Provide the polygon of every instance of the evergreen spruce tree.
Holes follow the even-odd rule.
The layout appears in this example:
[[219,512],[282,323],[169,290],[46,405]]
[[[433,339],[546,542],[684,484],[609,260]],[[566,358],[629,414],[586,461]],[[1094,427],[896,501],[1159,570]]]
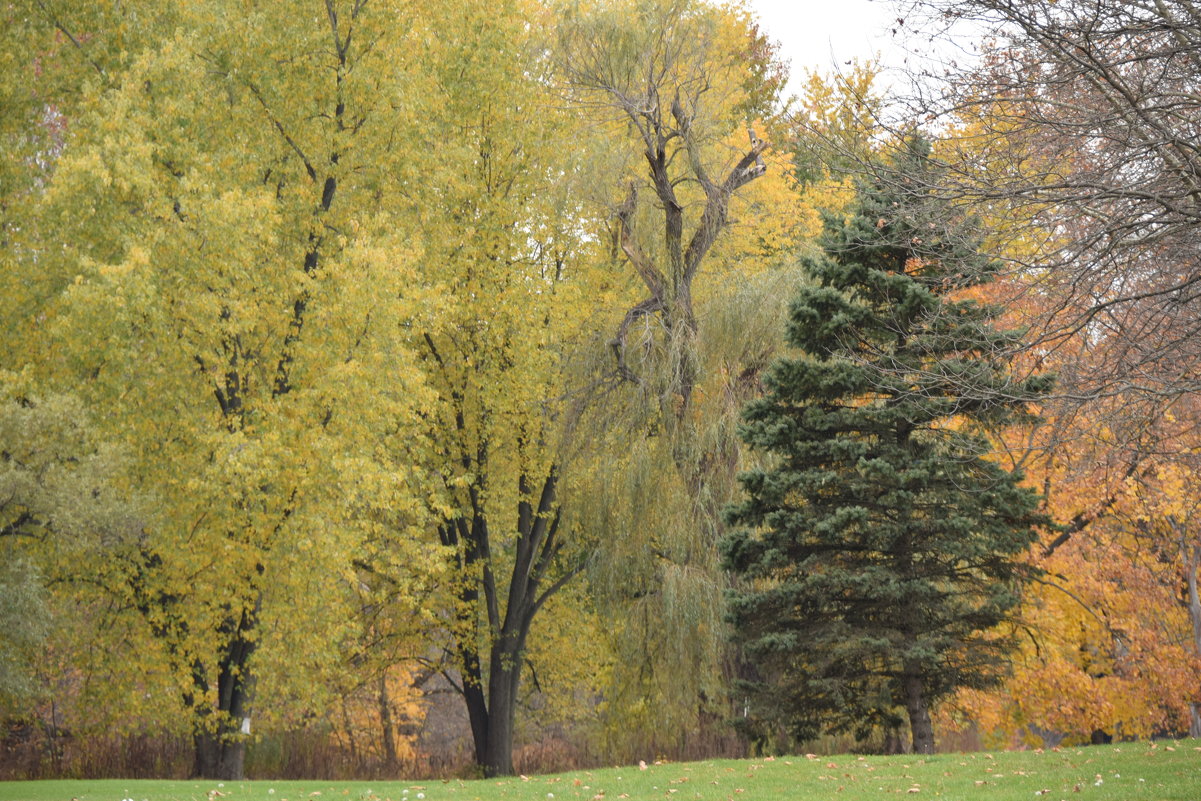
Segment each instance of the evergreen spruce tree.
[[1037,511],[1039,497],[990,457],[983,429],[1029,419],[1028,405],[1050,389],[1050,378],[1011,376],[1005,356],[1018,344],[1018,333],[993,328],[998,309],[964,297],[964,289],[989,281],[997,266],[978,254],[978,228],[934,195],[938,174],[927,142],[913,138],[893,159],[886,178],[861,186],[848,220],[828,219],[822,253],[806,263],[813,280],[793,302],[787,336],[801,355],[775,363],[766,377],[767,396],[747,406],[741,435],[773,465],[740,476],[747,499],[726,511],[734,530],[723,542],[724,563],[741,578],[727,603],[736,638],[761,679],[745,684],[758,715],[787,725],[800,739],[823,731],[853,731],[861,738],[877,726],[896,732],[906,710],[915,753],[932,752],[931,704],[959,688],[988,686],[1003,674],[1009,642],[998,626],[1012,617],[1027,570],[1020,558],[1048,520]]

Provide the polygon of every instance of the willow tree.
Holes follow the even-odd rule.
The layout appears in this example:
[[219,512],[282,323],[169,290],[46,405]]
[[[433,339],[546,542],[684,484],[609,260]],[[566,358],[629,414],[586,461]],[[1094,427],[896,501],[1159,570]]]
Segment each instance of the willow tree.
[[[127,447],[142,488],[156,499],[158,513],[109,590],[145,621],[147,653],[157,654],[156,686],[169,688],[195,733],[195,774],[229,778],[240,775],[252,710],[286,707],[289,698],[319,708],[323,675],[334,668],[338,643],[354,636],[345,600],[355,575],[350,556],[365,538],[420,525],[424,494],[409,455],[422,441],[414,420],[429,396],[403,330],[423,300],[413,279],[413,239],[394,219],[421,173],[410,157],[420,126],[402,113],[404,98],[421,80],[411,19],[422,11],[405,4],[326,3],[309,14],[274,6],[254,11],[216,0],[170,10],[120,6],[62,8],[41,2],[27,14],[36,23],[21,52],[31,66],[46,58],[38,31],[58,32],[56,58],[75,62],[75,84],[32,81],[44,109],[61,112],[64,134],[36,188],[36,238],[7,254],[29,303],[5,311],[31,335],[28,351],[14,350],[51,386],[73,386],[98,414],[106,435]],[[398,537],[410,570],[397,581],[437,568],[431,551],[414,537]],[[269,695],[255,707],[255,688]]]
[[743,323],[753,330],[772,309],[779,313],[776,272],[797,240],[805,214],[786,165],[769,166],[774,126],[772,107],[783,73],[768,42],[743,10],[687,0],[633,0],[619,3],[573,4],[562,22],[559,72],[571,104],[595,123],[592,137],[604,144],[590,167],[598,177],[590,200],[605,209],[615,296],[607,331],[590,364],[602,399],[585,418],[593,446],[611,453],[588,478],[583,524],[605,532],[592,582],[600,598],[624,624],[614,635],[617,652],[610,731],[618,741],[642,738],[641,748],[674,748],[690,737],[663,734],[697,729],[698,715],[722,715],[720,612],[717,605],[722,582],[713,550],[738,451],[733,433],[734,412],[767,360],[762,339],[747,341],[736,331]]
[[[612,176],[615,184],[626,178],[625,197],[613,208],[615,243],[648,296],[627,310],[610,344],[620,376],[636,383],[643,380],[627,354],[632,329],[647,318],[659,321],[663,340],[655,344],[661,375],[645,377],[657,383],[662,421],[673,426],[689,419],[698,373],[695,351],[698,326],[692,286],[708,253],[729,222],[731,202],[737,192],[767,172],[763,156],[769,145],[748,125],[769,112],[780,75],[772,74],[771,49],[744,16],[685,0],[613,4],[568,16],[563,32],[563,72],[578,105],[615,112],[633,136],[624,146],[635,148],[645,169],[630,168],[631,174]],[[743,149],[730,148],[729,137],[743,123],[749,140]],[[648,214],[662,217],[657,224],[646,219]],[[650,212],[644,195],[651,192]]]

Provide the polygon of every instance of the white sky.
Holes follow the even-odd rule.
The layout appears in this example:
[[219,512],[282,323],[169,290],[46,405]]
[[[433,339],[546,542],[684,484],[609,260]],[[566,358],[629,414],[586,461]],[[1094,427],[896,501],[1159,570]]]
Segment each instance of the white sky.
[[853,58],[865,61],[877,55],[881,58],[884,84],[889,83],[889,72],[902,70],[907,60],[923,62],[932,55],[950,59],[964,56],[945,43],[930,44],[929,37],[923,37],[897,23],[897,12],[890,0],[745,0],[768,37],[781,44],[781,55],[791,63],[792,82],[789,91],[799,93],[799,79],[807,69],[824,74],[845,67],[845,62]]
[[[895,27],[895,19],[888,4],[880,0],[748,0],[748,5],[759,21],[763,32],[781,44],[783,56],[790,61],[793,75],[801,73],[807,68],[820,72],[828,72],[852,58],[865,60],[882,51],[892,51],[890,27]],[[886,56],[898,55],[890,52]]]

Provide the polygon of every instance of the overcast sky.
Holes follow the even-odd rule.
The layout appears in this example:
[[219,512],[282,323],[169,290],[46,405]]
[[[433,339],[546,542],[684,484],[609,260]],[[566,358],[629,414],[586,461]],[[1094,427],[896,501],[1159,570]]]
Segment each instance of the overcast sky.
[[790,61],[793,78],[791,90],[799,93],[799,79],[807,69],[822,73],[845,67],[848,60],[855,58],[864,61],[875,56],[881,57],[884,83],[901,82],[895,74],[891,80],[888,72],[902,70],[907,60],[922,59],[921,55],[914,57],[907,50],[916,47],[923,51],[932,51],[946,58],[962,58],[963,54],[945,45],[931,45],[929,41],[921,42],[922,37],[910,38],[904,26],[898,26],[895,5],[887,0],[746,0],[768,37],[780,43],[783,57]]
[[889,5],[881,0],[749,0],[749,5],[769,37],[781,43],[784,57],[791,61],[793,73],[800,73],[806,68],[825,72],[851,58],[866,60],[880,51],[892,51],[890,28],[896,26]]

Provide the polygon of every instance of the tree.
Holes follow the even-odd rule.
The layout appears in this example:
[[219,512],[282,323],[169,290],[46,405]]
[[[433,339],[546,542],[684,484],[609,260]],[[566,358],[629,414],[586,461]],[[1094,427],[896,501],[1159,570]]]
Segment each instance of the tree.
[[[577,105],[616,112],[630,129],[646,170],[641,180],[629,180],[624,199],[615,207],[614,243],[644,286],[648,297],[628,309],[610,345],[621,377],[641,382],[626,353],[632,327],[657,318],[664,334],[654,349],[660,363],[652,377],[665,426],[687,425],[698,372],[695,349],[697,330],[693,285],[707,254],[728,224],[732,199],[741,189],[767,172],[764,154],[770,145],[749,128],[747,146],[736,149],[728,139],[732,128],[766,113],[783,79],[773,60],[770,45],[742,19],[689,0],[639,0],[568,17],[563,26],[563,71]],[[640,187],[648,183],[662,227],[651,223],[652,234],[642,231]],[[684,449],[687,431],[677,436]]]
[[440,484],[432,530],[450,558],[455,597],[445,635],[451,657],[445,671],[463,698],[469,718],[476,764],[489,776],[513,774],[513,749],[523,674],[529,670],[529,641],[534,622],[548,603],[583,569],[587,554],[577,529],[563,522],[563,482],[573,467],[564,439],[572,418],[565,377],[582,335],[593,323],[588,306],[603,276],[582,232],[588,222],[576,209],[580,172],[573,141],[578,132],[550,95],[540,4],[518,1],[488,6],[463,6],[438,32],[450,42],[446,57],[433,63],[427,130],[448,152],[431,170],[442,190],[423,209],[438,225],[427,245],[425,280],[444,289],[437,317],[419,321],[412,342],[437,397],[426,419],[432,451],[425,459]]
[[[122,609],[151,628],[150,651],[185,714],[145,716],[189,721],[194,733],[197,775],[236,776],[254,726],[318,717],[332,696],[394,666],[400,652],[436,668],[438,645],[453,651],[482,766],[510,773],[514,718],[532,620],[583,564],[559,518],[565,410],[561,377],[579,331],[590,323],[587,246],[572,187],[577,185],[572,131],[549,93],[543,4],[326,2],[307,14],[279,6],[242,14],[216,0],[165,10],[35,4],[11,31],[16,57],[35,67],[47,49],[71,68],[42,71],[21,120],[44,138],[45,165],[30,158],[15,196],[25,216],[7,225],[4,320],[30,337],[5,351],[6,363],[30,366],[47,386],[76,386],[108,434],[125,445],[161,512],[109,585]],[[38,105],[60,107],[66,134],[57,141],[36,126]]]
[[1201,737],[1201,691],[1196,682],[1197,668],[1201,661],[1201,536],[1198,529],[1201,506],[1197,500],[1197,467],[1196,448],[1186,453],[1176,453],[1155,468],[1142,471],[1138,480],[1129,482],[1129,504],[1135,524],[1129,527],[1134,535],[1136,560],[1150,579],[1139,583],[1170,598],[1174,614],[1162,616],[1161,620],[1171,619],[1176,625],[1163,632],[1157,627],[1150,629],[1170,641],[1159,651],[1166,654],[1173,645],[1187,654],[1168,662],[1186,677],[1183,682],[1155,682],[1159,685],[1185,684],[1174,700],[1188,703],[1188,729],[1190,737]]
[[[1169,532],[1180,514],[1164,514],[1152,525],[1129,513],[1130,482],[1144,483],[1163,472],[1188,473],[1190,456],[1179,437],[1197,427],[1194,397],[1198,379],[1198,267],[1197,76],[1201,19],[1192,3],[1095,0],[972,0],[956,2],[909,2],[911,29],[935,29],[912,17],[928,14],[942,25],[984,39],[980,57],[949,68],[932,109],[960,127],[959,145],[942,151],[953,172],[947,190],[1010,226],[992,245],[1026,292],[1017,300],[1026,311],[1031,355],[1057,371],[1060,391],[1048,408],[1046,480],[1057,484],[1056,514],[1070,522],[1043,548],[1046,567],[1088,603],[1088,649],[1114,654],[1129,648],[1130,631],[1115,636],[1095,619],[1109,619],[1123,601],[1081,591],[1103,580],[1096,573],[1125,570],[1128,579],[1109,586],[1144,584],[1148,572],[1137,549],[1118,544],[1147,541],[1145,527]],[[1135,731],[1149,717],[1126,706],[1123,712],[1106,716]],[[1045,634],[1044,654],[1053,653],[1062,632],[1054,625]],[[1160,663],[1178,650],[1171,635],[1161,637]],[[1082,693],[1095,693],[1087,670],[1075,677]],[[1151,693],[1176,684],[1161,671]],[[1121,563],[1095,563],[1084,557],[1099,552]],[[1051,589],[1057,605],[1080,606]],[[1064,662],[1080,670],[1070,652]],[[1150,506],[1172,506],[1161,498]]]
[[785,158],[767,144],[778,134],[774,104],[785,75],[770,43],[743,8],[686,0],[632,0],[616,3],[573,4],[561,23],[559,73],[572,104],[592,123],[594,191],[589,199],[605,210],[612,299],[605,338],[589,350],[586,377],[595,387],[579,435],[607,456],[575,477],[581,486],[571,518],[598,535],[597,557],[590,575],[598,603],[618,623],[610,628],[615,657],[606,710],[606,745],[623,758],[680,747],[691,735],[726,716],[720,673],[729,665],[720,630],[721,577],[715,551],[722,505],[729,496],[738,449],[731,422],[773,344],[746,332],[774,329],[781,306],[774,292],[813,213],[801,200]]
[[[1149,737],[1157,733],[1189,731],[1195,724],[1191,706],[1197,699],[1198,611],[1192,591],[1198,581],[1195,434],[1191,429],[1191,400],[1181,399],[1158,425],[1172,428],[1153,432],[1157,440],[1174,443],[1174,448],[1146,457],[1132,475],[1107,478],[1100,469],[1092,476],[1035,463],[1031,476],[1045,476],[1047,509],[1059,519],[1071,520],[1098,508],[1082,535],[1070,537],[1048,554],[1040,547],[1038,564],[1044,572],[1023,599],[1021,622],[1029,633],[1014,656],[1012,676],[992,691],[962,693],[948,706],[972,721],[979,731],[999,743],[1053,746],[1114,737]],[[1072,442],[1055,447],[1056,462],[1069,462]]]
[[1121,395],[1106,423],[1122,448],[1145,446],[1146,425],[1180,397],[1196,391],[1199,374],[1197,290],[1200,208],[1195,127],[1199,107],[1195,90],[1201,40],[1201,16],[1186,2],[1122,2],[1118,0],[975,0],[952,2],[909,2],[918,28],[964,30],[984,41],[981,54],[937,76],[942,91],[920,108],[958,126],[961,134],[940,153],[949,165],[947,194],[972,201],[983,214],[1010,221],[989,246],[1011,272],[1026,279],[1031,332],[1026,345],[1050,358],[1084,340],[1092,345],[1090,359],[1063,359],[1058,381],[1064,404],[1092,404],[1085,414],[1097,423],[1097,403]]
[[795,131],[792,144],[794,169],[798,179],[803,185],[812,185],[830,177],[848,179],[871,163],[878,135],[887,130],[879,122],[883,101],[876,85],[880,70],[878,64],[855,62],[848,70],[827,75],[807,72],[804,92],[790,108],[790,120]]
[[855,726],[865,715],[892,724],[898,705],[907,710],[914,752],[930,753],[934,746],[930,706],[959,687],[986,686],[1000,678],[1010,640],[996,628],[1012,616],[1026,572],[1020,558],[1048,518],[1037,512],[1038,495],[1020,486],[1021,476],[992,462],[981,428],[1017,422],[1051,383],[1045,378],[1014,379],[1007,372],[1003,354],[1017,343],[1016,333],[995,330],[990,323],[998,311],[963,295],[987,281],[996,264],[978,254],[974,224],[947,207],[932,190],[941,178],[925,141],[911,137],[882,178],[863,186],[845,224],[830,218],[821,256],[805,260],[815,284],[802,288],[792,306],[787,339],[802,355],[777,361],[765,380],[769,395],[747,406],[742,434],[746,442],[776,457],[776,464],[741,476],[748,498],[728,510],[729,522],[745,526],[723,540],[723,562],[745,582],[727,596],[737,640],[765,678],[753,688],[760,695],[784,691],[782,717],[798,731]]
[[[139,537],[143,519],[134,500],[119,487],[125,463],[116,449],[98,440],[96,428],[77,397],[61,394],[36,395],[26,377],[0,370],[0,556],[0,618],[4,644],[0,658],[0,713],[32,718],[40,702],[48,698],[48,680],[57,678],[48,667],[50,652],[64,650],[74,628],[85,627],[96,595],[85,590],[104,575],[106,561],[120,558]],[[54,728],[53,720],[42,722],[49,732]]]
[[[5,355],[49,386],[77,390],[107,438],[129,452],[132,471],[158,508],[135,547],[113,562],[104,583],[114,611],[139,620],[149,637],[137,640],[157,692],[131,692],[134,683],[110,682],[123,707],[142,705],[158,726],[184,720],[194,734],[196,775],[230,778],[240,775],[254,706],[266,719],[290,706],[321,706],[323,678],[350,639],[356,572],[351,556],[368,541],[387,538],[395,550],[394,596],[411,601],[426,575],[437,574],[437,548],[420,540],[429,484],[412,455],[422,447],[417,412],[430,400],[404,325],[423,303],[414,274],[413,230],[398,226],[393,214],[409,207],[421,171],[409,156],[421,122],[398,111],[417,69],[409,5],[328,2],[314,15],[274,6],[249,15],[218,0],[167,10],[128,5],[62,8],[40,2],[25,17],[35,21],[19,52],[33,65],[56,35],[76,81],[57,83],[57,70],[31,71],[43,106],[64,113],[61,147],[29,161],[17,245],[8,247],[5,277],[19,294],[5,305],[6,323],[30,335]],[[96,625],[94,637],[121,636],[122,628]],[[174,698],[175,708],[164,712],[164,693]]]
[[35,681],[33,675],[34,654],[47,635],[46,621],[47,611],[41,579],[36,567],[26,560],[15,557],[11,552],[6,554],[0,570],[0,624],[4,633],[0,638],[0,712],[24,706],[35,693]]

